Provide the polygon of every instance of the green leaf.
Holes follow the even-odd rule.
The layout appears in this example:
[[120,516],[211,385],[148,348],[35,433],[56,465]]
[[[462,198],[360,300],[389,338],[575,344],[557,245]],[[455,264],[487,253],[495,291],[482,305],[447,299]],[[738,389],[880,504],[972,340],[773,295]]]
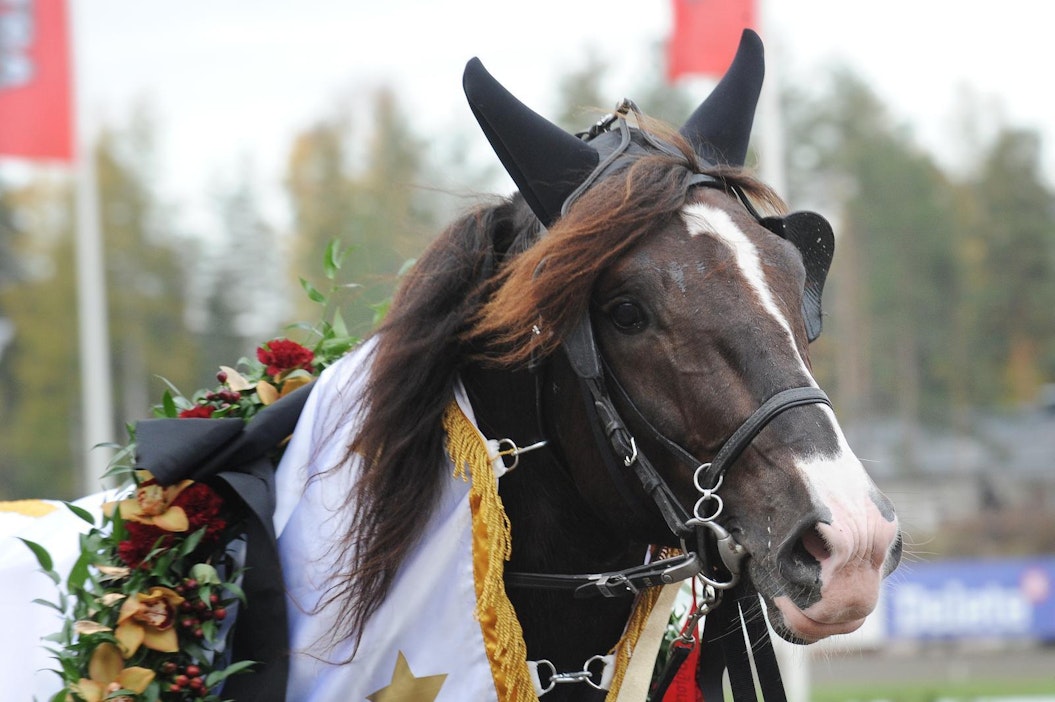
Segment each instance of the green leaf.
[[391,303],[391,297],[381,302],[368,306],[374,311],[372,323],[376,326],[381,322],[388,313]]
[[[141,698],[147,702],[152,702],[160,699],[160,695],[161,691],[159,683],[155,678],[147,687],[142,694]],[[135,699],[134,692],[131,698]]]
[[53,572],[53,561],[47,549],[38,543],[25,539],[21,537],[17,537],[33,552],[42,570],[49,572]]
[[203,527],[189,535],[180,546],[179,551],[180,557],[184,557],[190,554],[197,548],[205,534],[207,528]]
[[210,688],[229,677],[236,674],[243,672],[256,665],[256,661],[239,661],[222,670],[214,671],[207,676],[205,683],[206,687]]
[[31,602],[40,605],[45,606],[49,608],[54,609],[61,613],[65,610],[57,604],[40,598],[35,598]]
[[82,589],[89,575],[90,552],[82,552],[73,566],[67,579],[67,589],[72,592]]
[[172,394],[170,391],[166,390],[162,398],[162,408],[164,417],[171,418],[176,418],[178,415],[178,411]]
[[321,355],[328,357],[338,357],[342,355],[358,343],[358,339],[351,337],[325,339],[320,345],[320,349]]
[[217,571],[212,565],[205,563],[198,563],[193,566],[190,571],[190,577],[194,578],[201,584],[205,585],[220,584],[221,582]]
[[323,264],[325,276],[330,280],[334,280],[343,263],[343,260],[347,253],[347,250],[342,251],[340,245],[340,241],[335,238],[330,240],[325,251]]
[[75,515],[92,526],[95,526],[95,517],[88,511],[81,507],[69,502],[62,503]]
[[239,586],[232,582],[232,583],[224,583],[224,589],[239,600],[243,605],[247,603],[247,599],[243,589]]
[[349,334],[344,320],[339,310],[335,310],[333,315],[332,330],[333,334],[337,337],[347,337]]
[[319,303],[325,303],[326,299],[325,295],[318,290],[312,283],[303,278],[299,278],[300,284],[307,294],[310,300]]

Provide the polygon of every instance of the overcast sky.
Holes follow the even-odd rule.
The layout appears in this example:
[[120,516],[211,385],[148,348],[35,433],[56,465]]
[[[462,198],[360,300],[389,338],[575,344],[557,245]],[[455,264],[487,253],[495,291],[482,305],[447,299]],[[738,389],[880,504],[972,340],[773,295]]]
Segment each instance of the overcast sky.
[[[191,212],[207,208],[209,187],[233,176],[239,159],[250,158],[264,191],[276,195],[293,133],[383,81],[395,85],[406,108],[417,112],[416,127],[422,135],[473,124],[460,89],[461,70],[474,54],[513,92],[544,115],[553,108],[556,78],[581,64],[591,51],[613,66],[605,80],[612,102],[653,73],[655,81],[664,79],[652,61],[652,47],[670,34],[670,0],[609,0],[605,2],[469,0],[187,0],[178,3],[149,0],[73,0],[82,100],[90,121],[124,120],[135,101],[148,103],[157,118],[162,194]],[[1050,131],[1055,125],[1055,99],[1050,92],[1055,4],[1044,0],[887,0],[878,3],[837,0],[768,0],[762,30],[772,75],[775,66],[782,79],[806,85],[831,61],[845,62],[870,82],[898,116],[940,155],[956,152],[950,120],[957,90],[967,85],[976,95],[1002,104],[1010,123]],[[1052,137],[1046,133],[1045,162],[1055,174]]]

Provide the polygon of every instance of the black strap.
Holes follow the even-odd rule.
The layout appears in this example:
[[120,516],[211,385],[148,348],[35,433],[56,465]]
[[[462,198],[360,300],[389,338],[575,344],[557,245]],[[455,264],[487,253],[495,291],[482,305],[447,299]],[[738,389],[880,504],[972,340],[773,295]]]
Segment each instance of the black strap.
[[696,679],[699,690],[707,702],[716,702],[724,699],[724,690],[723,679],[726,668],[725,649],[722,643],[723,637],[728,635],[734,618],[729,615],[736,607],[727,603],[708,614],[705,623],[700,655],[697,664]]
[[825,404],[831,407],[831,401],[820,387],[798,387],[778,392],[763,403],[724,443],[701,478],[700,484],[714,486],[720,478],[768,423],[779,414],[794,407],[812,404]]
[[536,589],[574,591],[574,596],[579,599],[601,596],[608,598],[633,595],[645,588],[661,586],[690,578],[700,571],[700,561],[694,552],[623,570],[596,574],[506,573],[504,578],[506,587],[527,587]]
[[744,623],[746,627],[759,684],[761,688],[763,699],[767,702],[786,702],[786,696],[771,637],[762,613],[758,612],[753,616],[744,617]]
[[727,593],[728,598],[723,604],[707,615],[701,652],[697,669],[697,684],[706,701],[713,702],[724,699],[723,675],[728,670],[731,691],[734,702],[757,702],[756,677],[764,702],[786,702],[786,697],[768,628],[763,615],[755,603],[758,595],[741,585]]
[[681,668],[697,644],[695,641],[687,642],[676,640],[670,645],[667,661],[659,679],[653,687],[649,695],[649,699],[655,702],[662,702],[664,696],[673,682]]

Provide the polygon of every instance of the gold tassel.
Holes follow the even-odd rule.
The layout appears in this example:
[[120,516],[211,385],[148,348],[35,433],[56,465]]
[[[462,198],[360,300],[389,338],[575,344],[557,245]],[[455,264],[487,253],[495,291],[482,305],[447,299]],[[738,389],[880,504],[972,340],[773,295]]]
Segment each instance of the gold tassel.
[[486,445],[481,436],[456,403],[452,402],[445,412],[443,424],[447,437],[447,451],[454,465],[454,477],[469,481],[473,536],[473,568],[477,602],[474,615],[480,623],[498,697],[501,702],[538,702],[527,666],[527,651],[519,621],[504,589],[504,565],[511,555],[510,524],[497,489],[497,482]]

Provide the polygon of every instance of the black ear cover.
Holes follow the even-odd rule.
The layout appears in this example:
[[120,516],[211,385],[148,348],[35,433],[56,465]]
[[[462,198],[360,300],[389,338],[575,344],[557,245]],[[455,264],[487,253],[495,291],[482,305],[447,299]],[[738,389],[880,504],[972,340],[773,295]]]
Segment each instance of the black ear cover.
[[812,342],[820,335],[822,328],[822,312],[821,303],[823,288],[834,253],[834,234],[831,226],[825,218],[817,213],[805,211],[793,213],[783,217],[769,217],[759,220],[761,224],[771,231],[794,244],[801,254],[806,274],[806,281],[802,304],[808,340]]

